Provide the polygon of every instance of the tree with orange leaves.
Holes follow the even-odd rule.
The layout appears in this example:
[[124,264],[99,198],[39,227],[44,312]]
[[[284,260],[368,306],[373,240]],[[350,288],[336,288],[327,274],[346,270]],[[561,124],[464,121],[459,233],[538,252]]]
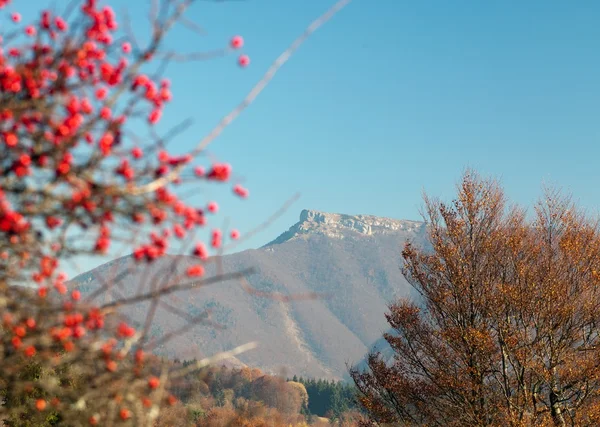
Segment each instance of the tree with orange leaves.
[[368,355],[368,370],[351,369],[351,374],[360,392],[360,402],[369,415],[364,425],[555,426],[594,426],[600,424],[600,279],[600,236],[597,223],[586,217],[569,199],[551,191],[536,205],[534,219],[528,220],[524,210],[517,207],[507,208],[503,191],[495,181],[482,179],[473,172],[466,172],[459,187],[457,199],[450,205],[425,197],[428,232],[432,250],[407,245],[403,252],[405,276],[420,295],[420,301],[401,300],[391,305],[386,317],[392,330],[384,336],[394,353],[392,360],[385,360],[379,352]]

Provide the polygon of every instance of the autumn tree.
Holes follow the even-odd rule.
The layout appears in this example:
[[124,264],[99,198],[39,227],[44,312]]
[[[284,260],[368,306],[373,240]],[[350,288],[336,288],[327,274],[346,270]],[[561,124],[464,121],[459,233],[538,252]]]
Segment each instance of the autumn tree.
[[254,380],[250,385],[250,392],[253,397],[263,402],[268,406],[276,409],[284,414],[299,414],[306,395],[293,383],[287,382],[281,378],[269,375],[265,375]]
[[597,425],[600,421],[600,339],[599,335],[600,305],[598,270],[600,266],[600,238],[596,222],[589,219],[567,198],[549,190],[537,205],[531,219],[518,207],[508,208],[505,195],[496,181],[483,179],[469,170],[458,187],[458,197],[450,204],[425,197],[425,212],[431,251],[407,243],[403,253],[405,275],[420,296],[419,301],[401,300],[391,305],[386,317],[391,327],[385,338],[393,351],[393,358],[385,360],[379,352],[368,355],[368,370],[350,369],[360,393],[359,400],[369,416],[364,425],[431,425],[490,426]]

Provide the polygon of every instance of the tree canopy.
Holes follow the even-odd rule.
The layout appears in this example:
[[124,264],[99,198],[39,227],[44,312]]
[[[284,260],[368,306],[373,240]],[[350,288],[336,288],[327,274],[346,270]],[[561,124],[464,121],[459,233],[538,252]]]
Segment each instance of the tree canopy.
[[420,301],[400,300],[391,305],[386,318],[393,330],[384,336],[394,353],[392,360],[385,360],[379,352],[368,355],[368,370],[351,369],[351,374],[360,392],[360,402],[369,414],[370,424],[401,423],[405,425],[517,426],[570,425],[598,425],[600,421],[600,349],[599,345],[600,305],[600,238],[596,221],[592,221],[566,197],[549,189],[536,205],[531,219],[521,207],[508,207],[505,195],[497,182],[468,171],[459,186],[456,200],[449,204],[425,197],[425,210],[431,251],[408,244],[403,250],[404,274],[420,296]]

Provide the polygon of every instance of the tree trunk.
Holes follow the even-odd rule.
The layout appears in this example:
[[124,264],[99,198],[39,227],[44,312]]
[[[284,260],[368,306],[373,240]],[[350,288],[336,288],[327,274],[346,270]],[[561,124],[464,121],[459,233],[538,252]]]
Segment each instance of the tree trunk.
[[549,396],[551,407],[551,413],[555,426],[566,427],[566,423],[562,413],[558,396],[554,391],[551,391]]

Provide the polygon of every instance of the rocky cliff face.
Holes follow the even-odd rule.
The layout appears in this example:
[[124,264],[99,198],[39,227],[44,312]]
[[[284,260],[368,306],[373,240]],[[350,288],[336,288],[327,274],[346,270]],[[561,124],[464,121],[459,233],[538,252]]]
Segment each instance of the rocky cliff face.
[[[316,292],[329,296],[318,299],[286,302],[248,294],[237,281],[224,282],[167,297],[164,303],[174,305],[192,317],[210,309],[212,320],[224,328],[220,329],[201,324],[159,348],[158,353],[185,359],[204,357],[252,341],[260,343],[257,349],[239,356],[232,363],[257,367],[272,373],[285,372],[309,377],[344,378],[347,363],[359,362],[388,326],[384,316],[389,303],[400,297],[412,297],[411,288],[401,274],[401,251],[407,241],[425,245],[425,224],[414,221],[406,221],[363,215],[346,215],[302,210],[299,222],[272,242],[262,248],[224,256],[219,261],[221,271],[227,273],[253,268],[256,273],[247,277],[248,284],[262,292],[291,296]],[[170,283],[172,277],[185,277],[185,270],[198,259],[184,256],[169,256],[143,268],[135,264],[130,257],[120,258],[74,279],[85,293],[93,292],[101,283],[112,282],[120,294],[129,296],[137,292],[147,292],[150,286]],[[157,310],[150,335],[158,337],[182,326],[184,321],[161,305]],[[129,307],[125,313],[136,324],[143,325],[148,304]],[[218,274],[217,263],[207,264],[206,278]]]
[[328,213],[312,210],[301,210],[299,222],[292,226],[290,229],[265,246],[282,243],[293,239],[306,237],[306,235],[313,235],[317,234],[336,239],[359,237],[358,235],[368,236],[379,235],[388,235],[400,232],[413,233],[422,233],[425,224],[417,221],[399,220],[366,215],[351,215]]

